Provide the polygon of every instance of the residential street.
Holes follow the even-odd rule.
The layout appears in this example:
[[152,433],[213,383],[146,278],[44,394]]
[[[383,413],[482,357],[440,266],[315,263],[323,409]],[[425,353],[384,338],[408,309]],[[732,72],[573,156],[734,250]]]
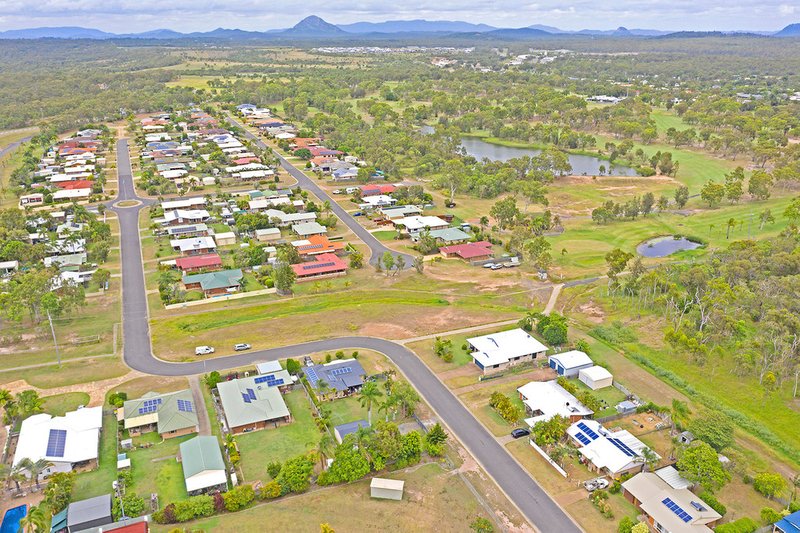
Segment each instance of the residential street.
[[[341,337],[189,363],[173,363],[157,359],[152,352],[138,222],[139,211],[150,202],[137,198],[134,189],[127,140],[122,138],[118,143],[119,200],[140,200],[142,204],[129,207],[114,207],[119,216],[123,278],[123,319],[124,361],[133,369],[152,375],[187,376],[291,357],[298,358],[306,354],[344,349],[366,349],[378,351],[389,357],[431,406],[438,416],[460,440],[534,526],[542,532],[574,533],[581,530],[478,421],[415,354],[402,345],[382,339],[367,337]],[[387,250],[332,200],[334,212],[373,249],[373,259]],[[329,198],[318,186],[298,171],[298,181],[323,199]],[[286,169],[294,168],[283,160]]]

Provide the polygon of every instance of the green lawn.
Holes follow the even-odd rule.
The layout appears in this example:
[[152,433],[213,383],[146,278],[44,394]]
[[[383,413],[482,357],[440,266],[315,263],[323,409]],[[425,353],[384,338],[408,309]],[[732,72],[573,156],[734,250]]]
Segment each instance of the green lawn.
[[158,432],[152,432],[135,439],[134,443],[138,446],[145,443],[153,445],[148,448],[141,448],[128,452],[128,456],[131,460],[131,470],[133,478],[133,485],[130,489],[147,499],[151,493],[158,493],[161,506],[187,497],[181,464],[177,460],[180,443],[192,438],[196,435],[191,435],[170,439],[162,440]]
[[71,499],[76,500],[94,497],[110,493],[112,489],[112,482],[117,478],[117,421],[113,414],[103,415],[103,426],[101,437],[98,468],[90,472],[81,473],[76,476]]
[[54,416],[63,416],[66,412],[76,410],[79,406],[88,404],[90,400],[90,396],[83,392],[73,392],[44,397],[43,411]]
[[260,479],[265,482],[269,479],[265,469],[268,463],[274,461],[282,462],[288,459],[304,453],[316,446],[322,436],[313,420],[311,407],[303,390],[297,390],[283,396],[293,418],[291,423],[283,426],[256,431],[236,436],[236,440],[241,454],[241,468],[246,482],[251,482]]
[[588,391],[599,400],[605,401],[608,406],[607,408],[597,412],[594,415],[595,418],[600,418],[616,414],[617,412],[615,408],[616,404],[626,399],[626,395],[619,390],[612,386],[597,390],[592,390],[578,379],[572,380],[572,381],[577,386],[579,391]]
[[131,370],[122,363],[120,357],[103,358],[93,359],[70,363],[65,363],[60,367],[54,364],[50,366],[30,369],[0,372],[0,384],[23,379],[30,385],[46,389],[85,383],[89,380],[94,381],[100,381],[124,375]]
[[692,126],[684,122],[683,119],[673,112],[669,110],[660,108],[656,108],[651,113],[651,118],[655,121],[659,134],[664,135],[666,131],[670,128],[680,131],[690,128]]
[[[367,420],[368,416],[367,409],[361,405],[357,397],[353,396],[351,397],[338,399],[330,401],[324,402],[323,406],[331,410],[331,427],[363,419]],[[381,416],[377,411],[377,405],[373,405],[373,420],[377,417]]]

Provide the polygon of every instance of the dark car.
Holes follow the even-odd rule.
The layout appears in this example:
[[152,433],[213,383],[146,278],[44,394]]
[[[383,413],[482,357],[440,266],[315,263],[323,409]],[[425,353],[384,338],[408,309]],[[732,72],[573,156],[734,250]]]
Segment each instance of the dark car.
[[522,428],[516,428],[518,429],[514,429],[511,433],[511,436],[516,439],[524,437],[530,435],[530,431],[528,429]]

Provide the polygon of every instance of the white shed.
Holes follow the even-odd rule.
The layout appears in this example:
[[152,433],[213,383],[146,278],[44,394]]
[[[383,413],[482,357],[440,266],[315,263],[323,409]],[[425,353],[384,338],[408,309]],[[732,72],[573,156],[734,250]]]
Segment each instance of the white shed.
[[576,350],[564,352],[549,356],[549,366],[555,370],[559,376],[572,377],[576,377],[581,369],[588,368],[594,365],[593,361],[589,357],[586,353]]
[[613,376],[608,370],[600,366],[591,366],[593,367],[581,369],[578,375],[579,380],[588,386],[590,389],[595,390],[611,386],[613,385]]
[[402,500],[404,485],[404,481],[376,477],[372,479],[370,486],[371,490],[371,497],[374,498],[398,500]]

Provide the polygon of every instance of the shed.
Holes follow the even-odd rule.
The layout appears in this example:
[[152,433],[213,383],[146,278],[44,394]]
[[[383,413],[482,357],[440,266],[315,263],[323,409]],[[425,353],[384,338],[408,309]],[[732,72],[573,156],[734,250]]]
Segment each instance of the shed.
[[595,390],[611,386],[613,385],[613,375],[606,369],[600,366],[592,366],[592,367],[580,369],[578,375],[578,379],[589,387],[590,389]]
[[220,451],[219,444],[215,436],[197,436],[180,444],[180,454],[187,493],[193,495],[215,490],[227,490],[227,479],[224,460]]
[[218,246],[232,245],[236,243],[236,237],[235,233],[231,232],[224,232],[215,234],[215,239]]
[[549,357],[549,366],[556,371],[559,376],[572,377],[576,377],[580,370],[594,366],[593,362],[586,353],[576,350],[572,350],[563,353],[555,354]]
[[368,428],[369,424],[368,421],[362,419],[356,421],[343,424],[334,427],[334,434],[336,439],[338,443],[342,443],[342,442],[347,435],[356,433],[360,428]]
[[113,522],[111,510],[111,494],[106,494],[97,497],[70,503],[67,509],[67,526],[69,531],[79,531],[112,523]]
[[404,487],[404,481],[376,477],[372,479],[370,486],[371,492],[371,497],[374,498],[398,500],[402,500]]

